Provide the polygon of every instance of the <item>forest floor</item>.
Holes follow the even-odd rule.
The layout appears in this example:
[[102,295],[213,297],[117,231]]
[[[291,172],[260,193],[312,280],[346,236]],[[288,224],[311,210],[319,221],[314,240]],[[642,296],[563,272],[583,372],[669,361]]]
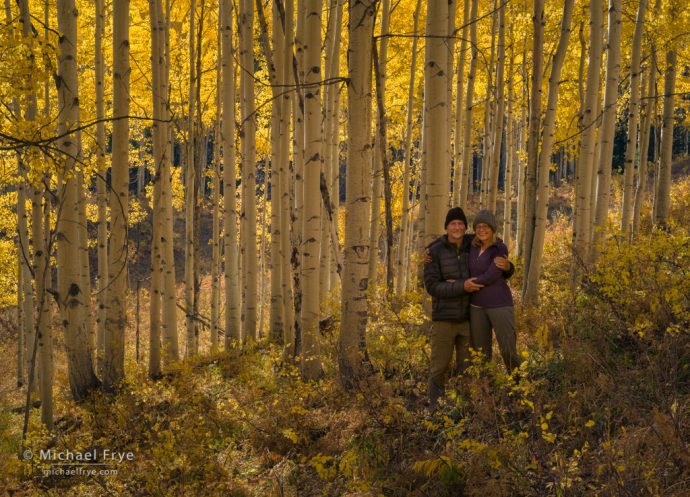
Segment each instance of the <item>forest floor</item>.
[[[129,322],[126,383],[115,398],[98,393],[78,405],[70,399],[61,333],[56,333],[55,433],[43,433],[34,407],[25,444],[21,440],[24,398],[13,373],[0,376],[0,495],[61,495],[404,496],[687,496],[690,492],[690,197],[690,180],[684,177],[673,186],[673,224],[668,231],[644,234],[632,244],[622,244],[614,235],[603,245],[599,263],[587,271],[574,292],[569,276],[569,231],[565,216],[556,214],[547,236],[540,306],[526,309],[516,302],[520,349],[526,359],[517,375],[509,376],[501,365],[476,361],[465,376],[452,378],[440,408],[432,412],[426,405],[429,323],[424,313],[422,291],[390,299],[380,286],[371,291],[367,343],[374,374],[351,390],[343,390],[337,375],[337,320],[321,332],[324,378],[309,383],[301,380],[296,366],[283,361],[280,347],[263,341],[239,353],[209,353],[206,340],[202,355],[168,370],[164,377],[154,382],[146,377],[147,337]],[[40,453],[49,448],[60,454],[94,451],[121,454],[124,460],[103,460],[103,466],[73,465],[74,475],[55,474],[54,460]],[[5,330],[0,341],[0,363],[15,363],[15,332],[10,315],[0,315]],[[146,293],[141,291],[139,330],[148,330]],[[331,295],[324,305],[324,314],[338,316],[339,295]],[[510,286],[521,288],[520,266]],[[99,474],[84,473],[95,467]]]

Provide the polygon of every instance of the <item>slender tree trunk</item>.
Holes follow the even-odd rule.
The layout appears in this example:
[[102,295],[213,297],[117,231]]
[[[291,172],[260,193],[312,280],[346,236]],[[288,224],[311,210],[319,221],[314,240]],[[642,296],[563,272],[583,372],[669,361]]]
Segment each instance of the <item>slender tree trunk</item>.
[[674,100],[677,56],[675,49],[671,49],[666,52],[666,64],[664,78],[663,123],[661,134],[661,143],[658,186],[655,198],[656,208],[653,222],[657,225],[665,226],[668,221],[670,206],[670,196],[672,165],[673,132],[674,124]]
[[129,0],[114,0],[113,5],[113,114],[112,149],[112,189],[113,193],[110,197],[111,227],[109,254],[109,272],[111,279],[108,284],[107,299],[109,306],[106,319],[104,367],[103,380],[105,390],[111,392],[116,390],[124,377],[124,336],[127,323],[127,302],[126,304],[128,238],[129,160],[129,78],[130,74],[129,59]]
[[237,237],[236,182],[235,147],[235,96],[233,50],[233,6],[231,0],[222,0],[221,6],[223,18],[222,23],[222,99],[223,115],[221,131],[222,137],[224,201],[223,206],[224,279],[225,297],[225,346],[226,350],[239,345],[241,338],[241,310],[239,276],[238,257],[239,250]]
[[533,242],[536,211],[537,169],[538,171],[540,127],[543,69],[544,29],[545,22],[544,11],[544,0],[534,0],[533,23],[534,28],[532,69],[529,120],[529,130],[527,148],[527,164],[524,183],[523,198],[525,212],[524,216],[523,247],[522,251],[526,266],[529,268]]
[[306,0],[304,50],[305,76],[304,101],[304,129],[305,133],[304,166],[304,216],[302,246],[302,277],[303,287],[301,317],[302,340],[301,361],[302,374],[305,379],[316,379],[321,373],[320,345],[318,340],[320,309],[319,280],[319,272],[321,213],[320,182],[322,159],[320,84],[321,76],[321,27],[322,5],[320,0]]
[[481,167],[479,180],[480,204],[480,208],[487,208],[488,198],[488,188],[493,149],[492,144],[493,135],[492,130],[494,118],[494,102],[491,95],[494,93],[493,75],[494,61],[496,45],[497,23],[497,0],[494,0],[491,18],[491,45],[489,56],[488,64],[486,68],[487,75],[486,98],[484,108],[484,126],[482,140],[482,144]]
[[506,159],[505,182],[504,207],[503,239],[506,246],[510,247],[512,236],[512,216],[513,186],[515,183],[515,174],[516,168],[514,164],[515,155],[515,136],[517,129],[513,115],[513,93],[514,43],[512,24],[511,23],[510,34],[511,45],[510,52],[510,60],[506,85],[508,93],[507,97],[506,130]]
[[428,5],[428,16],[426,48],[425,85],[424,108],[426,125],[424,129],[427,134],[424,139],[426,143],[426,159],[427,167],[426,188],[427,206],[425,220],[425,243],[428,243],[443,233],[443,221],[448,201],[448,181],[450,174],[448,160],[447,126],[446,93],[445,88],[447,81],[445,74],[447,51],[443,37],[447,32],[448,5],[444,2],[433,2]]
[[576,172],[576,198],[573,235],[574,260],[575,268],[578,263],[587,260],[590,247],[589,236],[590,203],[592,194],[591,189],[591,182],[593,170],[596,130],[595,126],[598,118],[598,103],[600,70],[602,54],[602,27],[603,21],[601,0],[590,0],[590,42],[585,103],[582,121],[582,130]]
[[599,251],[598,246],[603,238],[607,227],[612,167],[613,147],[617,107],[619,74],[620,70],[622,17],[622,0],[609,0],[608,19],[608,46],[605,93],[602,128],[600,135],[600,142],[601,154],[598,171],[597,196],[592,256],[596,257]]
[[[380,131],[385,115],[380,115],[377,105],[376,132],[374,139],[373,162],[373,184],[370,223],[370,244],[368,276],[369,285],[372,289],[377,283],[378,278],[377,269],[379,258],[379,247],[381,216],[381,202],[384,187],[383,175],[384,159],[380,141],[382,139]],[[377,101],[379,97],[385,103],[385,89],[388,37],[390,17],[390,0],[381,0],[380,47],[378,71],[383,83],[380,87],[383,93],[380,97],[376,95]]]
[[453,184],[453,200],[452,204],[456,206],[460,205],[461,175],[461,166],[463,159],[463,146],[462,142],[463,132],[463,114],[465,71],[465,65],[467,46],[468,41],[467,36],[471,0],[463,0],[463,12],[461,38],[457,69],[456,82],[455,128],[454,133],[455,138]]
[[222,17],[221,6],[219,4],[218,21],[217,44],[216,93],[215,97],[216,113],[214,125],[213,152],[212,195],[213,212],[212,239],[212,265],[211,272],[212,285],[211,296],[211,315],[210,332],[211,352],[216,352],[218,348],[220,305],[220,249],[221,245],[220,232],[220,166],[221,118],[221,81],[222,72],[221,49]]
[[58,144],[64,160],[64,170],[71,176],[63,177],[59,194],[60,204],[57,230],[58,234],[59,302],[65,334],[65,343],[67,351],[68,373],[72,395],[75,400],[84,399],[99,383],[95,375],[92,360],[92,349],[86,321],[88,295],[85,291],[80,263],[82,259],[73,255],[82,253],[87,240],[82,240],[79,225],[80,221],[79,204],[81,186],[76,174],[76,159],[80,156],[78,132],[72,130],[79,124],[79,108],[76,49],[77,45],[77,11],[73,0],[66,0],[59,3],[57,12],[58,28],[62,35],[59,42],[60,54],[58,61],[58,86],[59,108],[58,122],[59,134],[63,135]]
[[621,221],[621,227],[625,235],[630,237],[632,230],[632,224],[634,204],[635,156],[637,148],[637,143],[640,102],[640,66],[642,37],[644,30],[644,24],[648,0],[639,0],[631,51],[630,80],[630,98],[628,118],[628,133],[626,145],[624,170],[625,170],[622,214]]
[[[403,144],[404,162],[402,208],[396,268],[397,279],[396,284],[396,293],[400,294],[407,290],[408,276],[407,266],[409,260],[407,256],[410,244],[409,236],[411,219],[410,196],[415,190],[410,186],[412,174],[412,156],[411,152],[412,144],[413,111],[417,61],[418,27],[421,8],[421,0],[417,0],[413,20],[413,32],[412,55],[408,93],[405,135]],[[456,112],[461,115],[460,105]],[[456,137],[458,130],[456,128]]]
[[492,158],[489,176],[488,201],[487,206],[492,212],[496,212],[496,201],[498,190],[498,183],[500,171],[502,141],[504,128],[504,112],[505,108],[504,87],[505,43],[505,11],[506,7],[503,3],[499,8],[498,17],[499,30],[498,35],[497,60],[496,93],[496,103],[497,109],[495,121]]
[[635,194],[635,200],[633,218],[633,238],[639,232],[641,209],[645,196],[648,180],[648,159],[652,120],[656,106],[656,75],[657,71],[656,64],[656,52],[653,46],[652,49],[649,66],[643,77],[643,82],[646,74],[648,85],[642,85],[645,90],[645,95],[641,111],[642,120],[641,124],[640,133],[639,159],[640,163]]
[[540,276],[548,210],[548,200],[550,192],[549,175],[551,164],[560,79],[569,40],[574,0],[564,0],[560,39],[552,62],[548,88],[546,113],[544,119],[541,141],[542,145],[539,157],[535,225],[533,229],[533,240],[531,244],[532,251],[526,271],[527,276],[523,286],[523,302],[534,305],[538,296],[538,285]]
[[461,183],[458,189],[460,193],[459,206],[467,206],[468,193],[470,174],[472,170],[473,162],[472,144],[471,142],[473,99],[478,52],[477,43],[477,18],[478,0],[471,0],[472,4],[469,21],[470,25],[470,42],[471,52],[470,65],[467,78],[467,94],[465,99],[464,116],[464,120],[462,129],[463,135],[463,145],[461,177]]
[[370,240],[367,231],[371,197],[371,160],[369,111],[371,104],[371,48],[375,10],[375,0],[349,0],[349,18],[360,20],[349,24],[348,73],[348,131],[349,143],[347,151],[346,201],[344,264],[342,286],[342,323],[349,324],[340,328],[339,347],[339,367],[341,380],[346,387],[353,388],[366,373],[367,360],[365,331],[368,318],[366,294],[368,285],[367,276]]
[[105,16],[103,0],[96,0],[95,62],[96,117],[97,121],[96,128],[96,152],[98,176],[96,178],[96,185],[98,212],[98,230],[97,255],[98,263],[96,333],[96,368],[99,373],[103,375],[103,363],[105,343],[106,297],[106,288],[109,279],[107,246],[108,242],[107,223],[107,205],[108,201],[106,179],[107,172],[106,155],[106,149],[104,97],[104,81],[105,73],[102,44],[104,33]]

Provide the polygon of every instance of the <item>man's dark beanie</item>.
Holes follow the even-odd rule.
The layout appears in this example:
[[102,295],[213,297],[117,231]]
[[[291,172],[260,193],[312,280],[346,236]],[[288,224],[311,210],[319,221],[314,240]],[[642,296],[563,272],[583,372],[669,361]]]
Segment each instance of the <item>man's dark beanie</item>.
[[459,207],[452,207],[448,212],[445,220],[444,229],[446,229],[448,225],[451,221],[458,220],[462,221],[467,228],[468,224],[467,219],[463,210]]

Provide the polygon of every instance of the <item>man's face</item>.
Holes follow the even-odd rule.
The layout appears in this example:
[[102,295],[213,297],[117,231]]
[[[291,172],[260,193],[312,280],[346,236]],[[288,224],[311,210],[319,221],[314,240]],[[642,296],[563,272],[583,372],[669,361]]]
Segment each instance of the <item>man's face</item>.
[[454,220],[447,224],[446,231],[447,236],[449,242],[459,244],[466,232],[466,226],[464,222],[460,220]]

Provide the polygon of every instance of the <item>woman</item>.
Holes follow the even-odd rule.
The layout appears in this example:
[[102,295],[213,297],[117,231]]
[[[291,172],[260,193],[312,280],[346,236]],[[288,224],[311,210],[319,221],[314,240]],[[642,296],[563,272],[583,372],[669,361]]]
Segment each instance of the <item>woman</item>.
[[521,363],[516,347],[515,319],[512,295],[502,272],[493,262],[496,257],[507,257],[508,251],[504,243],[496,237],[496,220],[494,214],[487,210],[481,210],[474,218],[473,227],[475,234],[469,254],[469,263],[470,275],[478,285],[485,285],[478,291],[471,294],[470,303],[471,342],[473,347],[484,354],[488,361],[492,354],[492,329],[494,330],[506,368],[511,371]]

